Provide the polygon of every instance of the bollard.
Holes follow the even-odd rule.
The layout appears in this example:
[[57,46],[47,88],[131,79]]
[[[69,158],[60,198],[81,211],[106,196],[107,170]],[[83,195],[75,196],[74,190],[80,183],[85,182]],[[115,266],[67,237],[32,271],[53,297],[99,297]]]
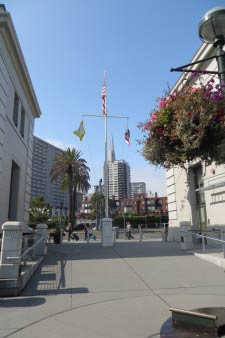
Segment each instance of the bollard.
[[105,247],[109,247],[113,246],[113,242],[112,225],[112,219],[110,218],[106,218],[102,219],[102,246]]
[[201,238],[202,238],[202,250],[205,254],[206,249],[205,246],[205,238],[203,234]]
[[9,221],[4,223],[2,227],[3,233],[1,252],[0,265],[0,279],[17,279],[19,276],[20,265],[21,261],[22,243],[22,237],[23,231],[25,227],[25,223],[13,221]]
[[[221,240],[225,241],[224,240],[224,233],[221,229]],[[225,257],[225,243],[223,243],[223,247],[224,259]]]
[[143,239],[143,235],[141,227],[139,227],[139,240],[141,243]]
[[35,238],[35,243],[42,238],[45,238],[38,243],[34,248],[34,255],[37,256],[43,256],[47,254],[47,245],[46,247],[47,239],[47,225],[45,224],[37,224],[36,229],[37,230]]
[[90,231],[88,227],[87,229],[87,244],[89,244],[90,238],[90,234],[89,236]]
[[116,227],[114,227],[112,228],[113,234],[113,242],[116,242]]

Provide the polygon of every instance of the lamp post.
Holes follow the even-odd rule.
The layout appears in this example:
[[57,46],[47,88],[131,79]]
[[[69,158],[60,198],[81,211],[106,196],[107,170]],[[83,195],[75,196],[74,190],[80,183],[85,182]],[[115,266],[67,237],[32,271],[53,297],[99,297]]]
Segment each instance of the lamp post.
[[[221,85],[225,85],[225,53],[223,47],[225,44],[225,7],[215,7],[207,12],[203,17],[199,24],[199,36],[202,41],[209,44],[213,44],[213,45],[217,50],[216,58],[218,67],[218,73]],[[224,86],[222,86],[224,92],[225,89]]]

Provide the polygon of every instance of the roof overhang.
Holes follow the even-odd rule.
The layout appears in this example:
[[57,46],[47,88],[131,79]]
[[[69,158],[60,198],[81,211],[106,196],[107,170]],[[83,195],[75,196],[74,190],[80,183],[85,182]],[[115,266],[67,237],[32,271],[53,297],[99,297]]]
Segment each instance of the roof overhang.
[[208,187],[204,187],[197,189],[194,190],[197,192],[202,192],[215,189],[218,188],[223,187],[225,186],[225,182],[221,182],[219,183],[213,184],[206,186]]
[[36,96],[31,80],[20,45],[11,17],[9,12],[2,10],[0,12],[0,33],[2,36],[14,67],[18,77],[23,89],[34,118],[40,117],[41,112]]

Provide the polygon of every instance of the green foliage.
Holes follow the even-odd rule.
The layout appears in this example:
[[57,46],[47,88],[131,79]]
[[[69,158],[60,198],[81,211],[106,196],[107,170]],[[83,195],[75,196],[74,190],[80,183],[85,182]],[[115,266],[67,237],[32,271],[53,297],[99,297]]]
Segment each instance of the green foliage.
[[69,220],[74,226],[75,222],[75,217],[76,195],[77,189],[84,191],[88,191],[90,187],[89,181],[90,179],[89,173],[90,169],[86,164],[86,160],[81,157],[81,152],[73,148],[67,148],[64,152],[56,157],[52,167],[50,175],[51,175],[51,180],[54,181],[60,178],[62,182],[61,188],[63,191],[68,190],[69,198]]
[[46,223],[50,216],[50,208],[49,204],[44,202],[43,197],[44,196],[39,196],[37,197],[32,199],[30,203],[29,214],[29,221],[31,226],[34,227],[36,224],[41,223]]

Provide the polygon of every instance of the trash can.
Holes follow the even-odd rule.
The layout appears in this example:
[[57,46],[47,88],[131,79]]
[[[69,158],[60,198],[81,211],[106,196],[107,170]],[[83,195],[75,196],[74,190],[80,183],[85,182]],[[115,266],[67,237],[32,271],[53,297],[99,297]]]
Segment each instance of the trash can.
[[191,226],[190,222],[186,221],[182,221],[184,222],[180,222],[180,233],[181,249],[188,250],[193,248],[193,243],[192,234],[190,230],[191,230]]

